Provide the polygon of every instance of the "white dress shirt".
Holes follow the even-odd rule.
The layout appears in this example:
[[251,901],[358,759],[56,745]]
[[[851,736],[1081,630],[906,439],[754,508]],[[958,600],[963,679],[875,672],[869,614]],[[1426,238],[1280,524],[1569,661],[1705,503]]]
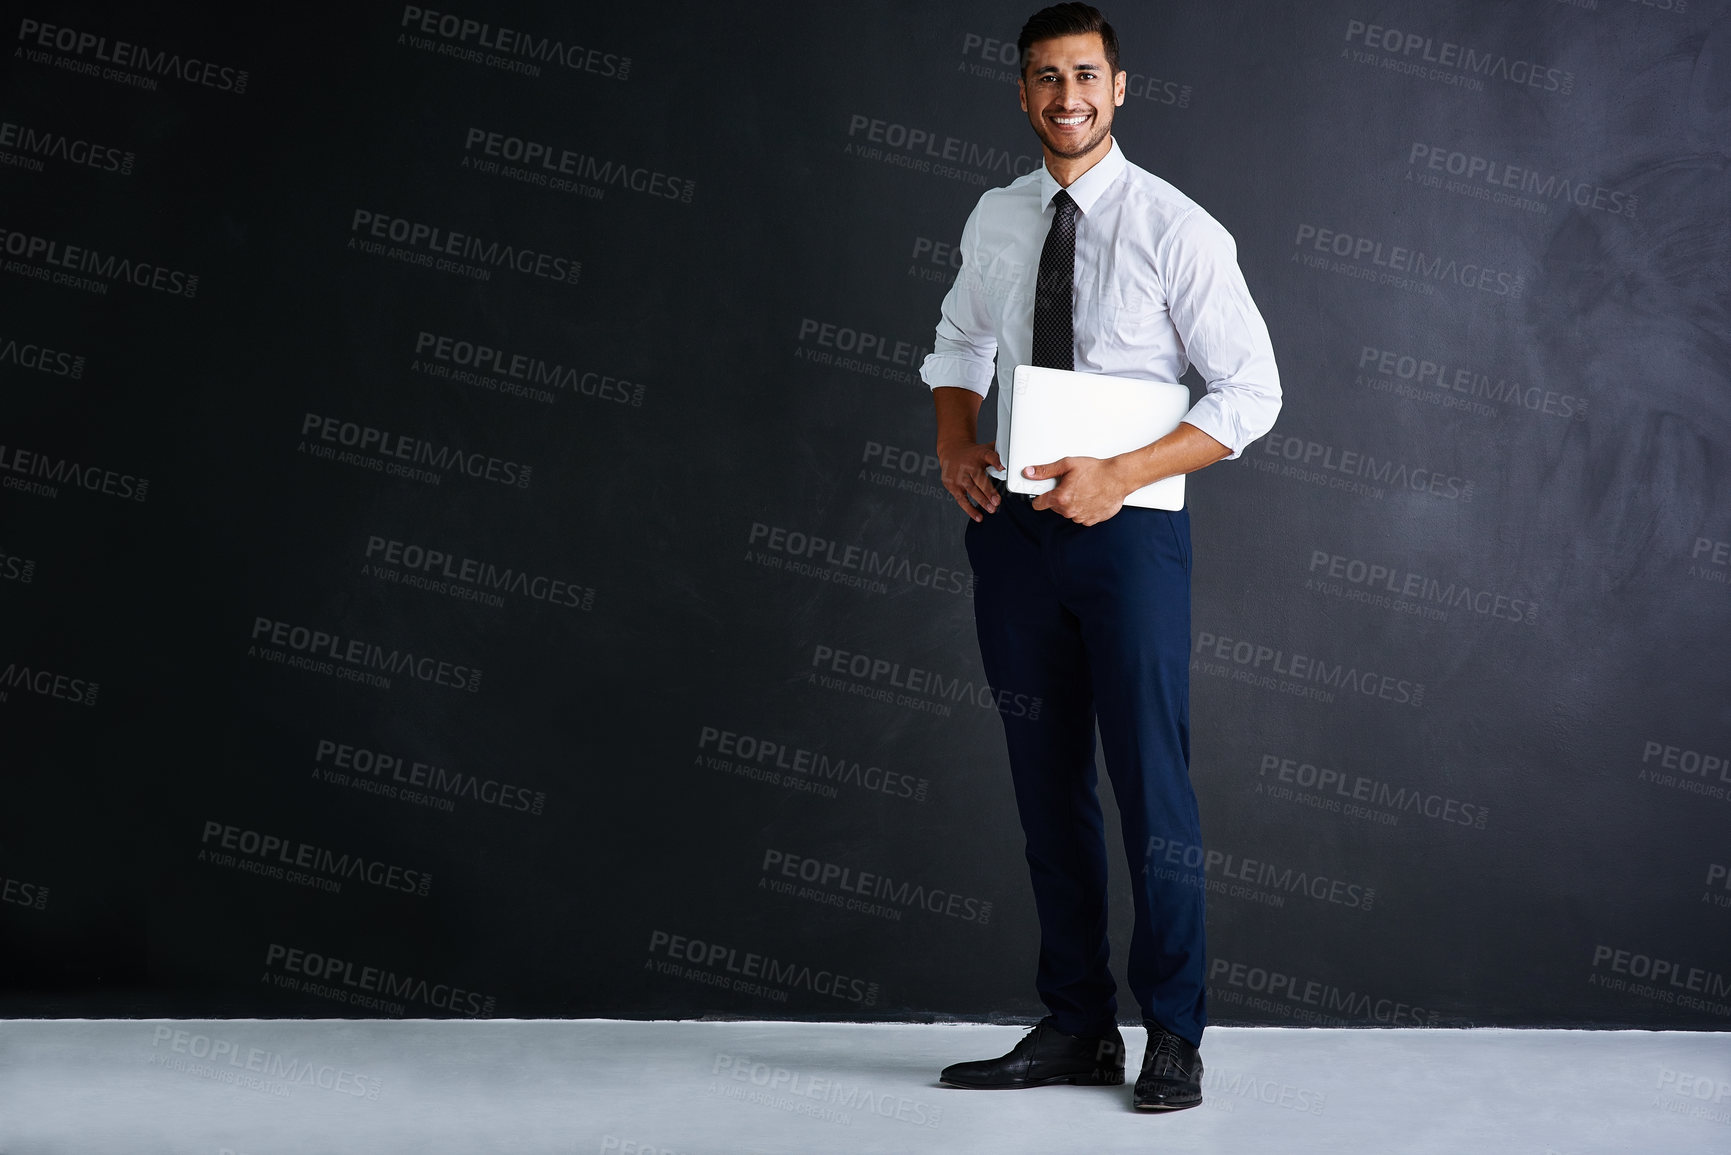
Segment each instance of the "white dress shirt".
[[[1127,161],[1114,138],[1109,153],[1066,189],[1078,208],[1074,279],[1075,371],[1175,382],[1193,362],[1206,381],[1207,392],[1183,418],[1228,447],[1232,458],[1272,427],[1281,405],[1281,390],[1269,335],[1236,262],[1235,243],[1228,232],[1191,199],[1159,177]],[[1043,164],[1006,186],[985,192],[965,223],[960,244],[962,267],[941,308],[933,351],[924,360],[920,376],[931,387],[957,386],[988,394],[995,353],[999,388],[997,453],[1008,460],[1007,432],[1015,365],[1031,363],[1035,280],[1059,185]]]

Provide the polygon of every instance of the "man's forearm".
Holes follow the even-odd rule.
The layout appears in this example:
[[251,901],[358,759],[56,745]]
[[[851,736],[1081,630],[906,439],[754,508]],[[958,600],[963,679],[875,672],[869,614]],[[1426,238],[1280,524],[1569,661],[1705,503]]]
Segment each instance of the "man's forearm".
[[1173,432],[1142,448],[1118,455],[1111,459],[1122,480],[1127,486],[1127,493],[1171,476],[1190,473],[1230,456],[1230,449],[1212,436],[1187,422],[1181,422]]
[[941,446],[958,441],[972,444],[976,440],[978,413],[984,398],[972,390],[960,387],[940,386],[932,390],[936,419],[936,446]]

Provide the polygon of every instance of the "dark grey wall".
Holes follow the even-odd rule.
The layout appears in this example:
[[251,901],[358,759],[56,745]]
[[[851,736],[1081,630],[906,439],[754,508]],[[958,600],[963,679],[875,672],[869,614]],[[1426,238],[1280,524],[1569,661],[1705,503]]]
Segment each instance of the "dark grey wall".
[[[963,219],[979,194],[1037,163],[1001,49],[1027,13],[999,5],[473,4],[442,20],[382,4],[334,18],[232,5],[176,16],[77,2],[14,10],[0,93],[0,671],[2,1014],[962,1017],[1031,1014],[1034,925],[998,724],[975,652],[960,515],[936,483],[927,392],[917,381]],[[1355,1024],[1632,1024],[1724,1028],[1731,1014],[1731,712],[1728,707],[1731,29],[1724,2],[1188,3],[1118,8],[1133,95],[1117,118],[1125,154],[1191,193],[1230,229],[1273,334],[1289,399],[1275,434],[1191,483],[1196,532],[1195,771],[1208,839],[1215,1020]]]

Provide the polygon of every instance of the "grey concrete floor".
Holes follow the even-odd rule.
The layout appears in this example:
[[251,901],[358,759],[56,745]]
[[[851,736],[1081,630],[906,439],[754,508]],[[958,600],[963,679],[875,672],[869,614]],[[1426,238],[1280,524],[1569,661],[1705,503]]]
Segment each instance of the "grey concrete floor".
[[[1205,1103],[1167,1116],[1132,1111],[1129,1087],[983,1092],[939,1088],[934,1076],[947,1063],[1003,1053],[1023,1031],[1001,1026],[575,1021],[131,1020],[0,1020],[0,1154],[174,1152],[201,1155],[310,1155],[314,1153],[595,1153],[599,1155],[731,1155],[789,1153],[1239,1152],[1274,1155],[1498,1152],[1531,1155],[1731,1154],[1731,1035],[1660,1032],[1370,1030],[1211,1028],[1204,1042]],[[1143,1043],[1141,1032],[1126,1030],[1133,1071]]]

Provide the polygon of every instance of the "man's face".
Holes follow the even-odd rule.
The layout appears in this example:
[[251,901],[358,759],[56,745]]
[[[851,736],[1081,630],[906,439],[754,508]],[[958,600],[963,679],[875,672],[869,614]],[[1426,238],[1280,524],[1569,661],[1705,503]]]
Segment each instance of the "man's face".
[[1126,73],[1110,74],[1100,34],[1088,33],[1035,42],[1029,49],[1029,57],[1019,83],[1021,105],[1047,151],[1056,156],[1069,159],[1085,156],[1103,143],[1110,132],[1114,108],[1124,104]]

